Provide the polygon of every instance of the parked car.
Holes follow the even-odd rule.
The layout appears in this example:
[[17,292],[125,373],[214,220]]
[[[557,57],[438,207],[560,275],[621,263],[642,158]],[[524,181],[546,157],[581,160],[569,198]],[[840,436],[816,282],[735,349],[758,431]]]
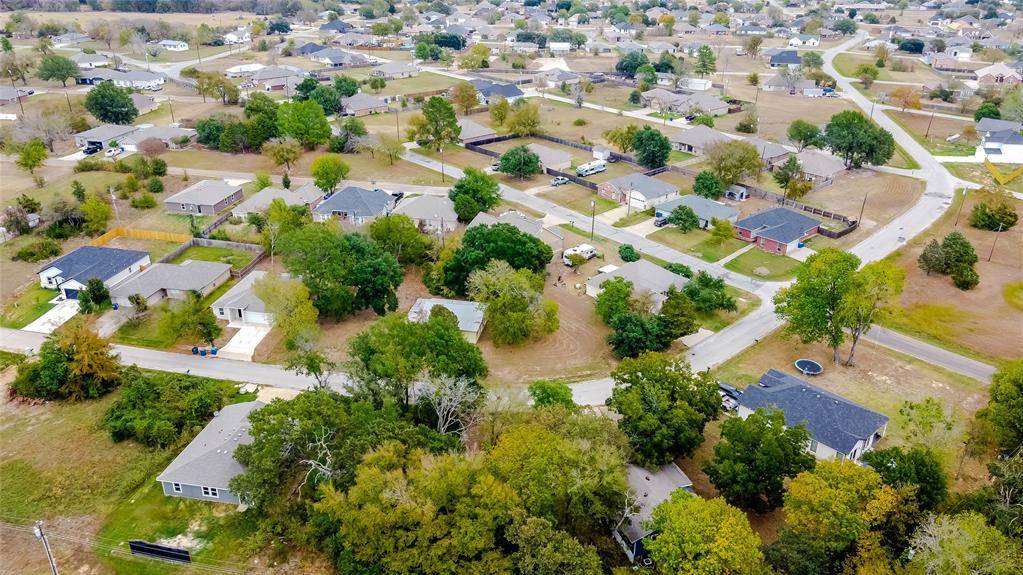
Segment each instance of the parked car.
[[114,148],[110,148],[105,151],[105,156],[109,158],[119,155],[124,152],[124,149],[120,147],[116,147]]
[[91,144],[84,147],[81,151],[86,155],[92,155],[102,150],[102,145],[98,144]]
[[567,177],[561,176],[555,176],[550,182],[550,186],[557,186],[569,183],[571,181]]
[[663,227],[668,224],[668,218],[665,216],[660,216],[655,218],[654,223],[655,227]]

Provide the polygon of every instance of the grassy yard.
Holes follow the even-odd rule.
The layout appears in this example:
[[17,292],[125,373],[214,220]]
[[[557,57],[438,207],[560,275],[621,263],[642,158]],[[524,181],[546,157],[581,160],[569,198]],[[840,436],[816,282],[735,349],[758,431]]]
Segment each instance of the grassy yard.
[[719,260],[748,244],[733,238],[723,242],[716,242],[706,230],[694,230],[688,233],[681,232],[677,227],[668,225],[646,237],[681,252],[694,255],[708,262],[714,262]]
[[638,211],[633,211],[631,214],[624,216],[613,223],[613,226],[621,228],[629,227],[640,223],[654,217],[653,209]]
[[883,110],[887,115],[909,133],[922,146],[934,155],[949,156],[974,156],[976,146],[963,140],[952,143],[947,142],[946,138],[955,134],[959,134],[966,127],[973,124],[967,120],[958,120],[936,116],[932,118],[928,115],[892,110]]
[[[598,214],[617,208],[619,204],[609,199],[598,196],[588,189],[576,184],[565,184],[540,193],[538,196],[545,199],[584,215],[589,215],[593,209]],[[591,202],[595,202],[595,206],[591,207]]]
[[54,307],[50,301],[60,293],[56,290],[41,288],[38,283],[34,283],[14,299],[5,305],[0,316],[0,326],[15,329],[23,328],[41,316]]
[[730,286],[726,286],[726,292],[735,299],[738,309],[734,312],[727,312],[720,310],[712,312],[697,312],[697,318],[701,327],[714,331],[720,331],[758,308],[762,304],[761,299],[750,293]]
[[613,85],[609,83],[596,85],[594,91],[590,94],[586,95],[586,102],[628,111],[641,108],[642,106],[638,104],[633,104],[628,101],[629,96],[634,89],[627,86]]
[[[111,338],[114,342],[122,344],[155,349],[167,349],[173,347],[179,342],[179,338],[169,335],[160,329],[160,322],[169,305],[173,305],[173,301],[164,301],[159,305],[152,307],[146,315],[137,320],[127,322],[118,329]],[[208,307],[225,293],[237,282],[234,278],[229,280],[205,297],[203,301],[204,307]]]
[[[939,78],[931,69],[920,62],[909,58],[893,58],[893,60],[900,60],[906,62],[911,70],[903,71],[893,71],[890,66],[883,68],[878,68],[879,76],[875,79],[882,81],[916,82],[925,83]],[[877,59],[872,56],[865,54],[856,54],[844,52],[837,54],[833,61],[836,71],[843,76],[850,78],[857,78],[855,71],[858,66],[862,64],[874,65]]]
[[[387,81],[385,87],[376,95],[383,96],[388,96],[408,94],[446,89],[458,83],[457,79],[429,72],[422,72],[417,77]],[[362,90],[370,94],[374,94],[367,86]]]
[[174,259],[171,263],[180,263],[187,260],[194,260],[226,263],[231,265],[234,270],[239,270],[252,261],[255,254],[247,251],[218,247],[196,246],[191,246]]
[[[989,188],[996,189],[1002,187],[993,178],[984,164],[947,163],[943,165],[955,176],[968,181],[979,183]],[[1023,193],[1023,177],[1018,177],[1007,184],[1003,187],[1010,191]],[[1008,173],[1018,168],[1018,165],[1010,164],[994,164],[1003,173]]]
[[694,157],[694,154],[688,153],[677,150],[673,150],[669,153],[669,157],[668,159],[669,163],[677,163],[686,161]]
[[787,257],[769,253],[756,248],[741,255],[725,264],[726,268],[750,277],[772,281],[781,281],[793,278],[797,269],[802,265],[799,261]]

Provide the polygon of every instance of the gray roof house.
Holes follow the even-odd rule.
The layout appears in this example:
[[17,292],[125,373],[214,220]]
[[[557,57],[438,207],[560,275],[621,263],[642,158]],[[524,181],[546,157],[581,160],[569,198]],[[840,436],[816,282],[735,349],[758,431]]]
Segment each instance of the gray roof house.
[[238,217],[244,217],[251,213],[264,213],[275,199],[280,199],[290,206],[313,206],[324,196],[323,191],[310,182],[294,190],[272,187],[265,188],[246,199],[232,210],[232,215]]
[[776,207],[759,212],[735,222],[735,226],[738,238],[748,242],[755,243],[762,249],[769,252],[785,255],[789,249],[795,248],[799,242],[818,233],[821,222],[814,218],[784,207]]
[[[267,271],[253,270],[234,285],[224,294],[211,304],[211,308],[218,319],[227,320],[232,324],[268,326],[273,325],[273,317],[262,300],[257,297],[253,289],[254,283],[267,275]],[[282,277],[288,277],[287,274],[281,274]]]
[[485,324],[485,316],[486,304],[468,301],[434,298],[419,298],[412,306],[407,315],[408,320],[417,323],[422,323],[428,320],[432,309],[437,306],[444,307],[453,313],[456,317],[459,329],[465,339],[472,343],[476,343],[481,335]]
[[793,68],[801,65],[802,61],[797,51],[793,50],[783,50],[771,56],[769,62],[771,68],[788,67]]
[[889,417],[876,412],[786,373],[771,368],[761,376],[758,385],[750,385],[739,398],[738,415],[744,419],[758,409],[779,410],[784,414],[786,425],[791,426],[803,424],[810,433],[811,439],[807,449],[819,459],[841,458],[856,461],[885,435]]
[[597,184],[597,194],[622,204],[628,204],[637,209],[643,210],[674,198],[680,194],[678,188],[672,184],[640,173],[631,173]]
[[717,201],[693,194],[688,194],[655,206],[655,218],[668,217],[678,206],[686,206],[693,210],[699,220],[700,228],[706,228],[710,225],[712,220],[723,220],[733,222],[737,220],[739,213],[737,209]]
[[783,146],[779,144],[753,136],[743,139],[755,147],[762,162],[767,165],[772,165],[778,162],[783,162],[787,159],[791,152]]
[[342,115],[359,117],[375,113],[387,112],[389,108],[387,103],[383,98],[360,92],[349,97],[341,99],[342,107]]
[[669,139],[674,149],[685,152],[699,155],[703,154],[710,148],[717,144],[725,142],[731,141],[731,138],[723,133],[703,125],[697,125],[678,133],[670,135]]
[[205,215],[215,215],[241,200],[243,195],[241,186],[229,184],[221,180],[202,180],[169,197],[164,200],[165,210],[170,213]]
[[1023,123],[1019,122],[985,117],[978,121],[976,125],[976,131],[982,135],[989,132],[995,132],[1007,130],[1011,130],[1019,132],[1023,129]]
[[472,120],[465,118],[458,119],[458,124],[461,129],[459,137],[459,142],[465,144],[491,138],[496,136],[496,131],[490,128],[477,123]]
[[185,128],[169,126],[153,126],[142,128],[120,139],[119,143],[126,146],[136,146],[143,141],[153,139],[161,141],[169,147],[177,148],[184,146],[174,143],[178,140],[187,137],[190,142],[196,136],[196,130]]
[[231,264],[208,261],[187,260],[181,264],[156,263],[110,288],[110,295],[113,302],[125,307],[131,307],[130,296],[138,294],[145,298],[150,305],[165,299],[184,299],[191,290],[197,292],[202,296],[206,296],[230,278]]
[[541,221],[527,216],[515,210],[507,210],[496,217],[486,212],[481,212],[467,225],[467,229],[482,225],[491,225],[499,223],[505,223],[513,226],[520,231],[533,236],[554,247],[564,248],[564,236],[555,228],[546,228]]
[[151,263],[148,252],[96,246],[82,246],[39,267],[37,271],[41,287],[60,290],[63,297],[67,299],[77,299],[78,291],[84,288],[90,279],[98,278],[109,288],[121,282]]
[[325,221],[335,217],[344,222],[355,225],[360,225],[390,212],[395,206],[395,197],[380,188],[371,190],[353,186],[348,186],[328,197],[313,209],[313,220],[318,221]]
[[401,201],[391,213],[405,215],[411,219],[423,233],[436,233],[440,232],[447,233],[455,230],[457,226],[457,217],[452,200],[448,196],[422,195]]
[[419,69],[417,65],[411,62],[402,62],[392,61],[377,66],[372,69],[371,75],[382,77],[388,80],[414,77],[419,74]]
[[691,481],[674,462],[663,465],[655,472],[633,464],[627,465],[627,481],[630,488],[635,494],[638,507],[635,513],[629,516],[613,534],[623,549],[631,562],[641,561],[649,555],[642,541],[656,533],[642,525],[651,519],[653,511],[658,505],[671,498],[672,494],[679,490],[683,490],[695,496]]
[[651,312],[657,312],[664,300],[666,292],[672,287],[682,289],[689,280],[645,259],[641,259],[633,262],[628,262],[613,270],[601,273],[587,280],[586,285],[586,295],[595,298],[602,292],[602,284],[606,281],[620,277],[632,283],[635,293],[649,292],[652,297]]
[[469,81],[477,90],[480,101],[484,104],[489,104],[493,98],[504,98],[510,103],[524,95],[521,89],[517,86],[513,84],[499,83],[488,80],[478,79],[474,79]]
[[542,170],[546,169],[563,170],[571,167],[572,155],[568,152],[535,143],[530,143],[525,146],[538,156]]
[[113,141],[120,143],[120,140],[137,131],[137,127],[130,125],[104,124],[79,133],[75,134],[74,138],[76,146],[81,147],[97,144],[105,148]]
[[818,184],[832,181],[837,175],[846,169],[844,162],[840,158],[824,153],[805,149],[796,155],[796,157],[800,164],[807,178]]
[[264,406],[262,402],[252,401],[224,406],[195,438],[189,443],[157,478],[167,496],[233,504],[241,504],[240,498],[229,490],[230,480],[244,471],[244,467],[233,456],[238,445],[246,445],[252,442],[248,415]]

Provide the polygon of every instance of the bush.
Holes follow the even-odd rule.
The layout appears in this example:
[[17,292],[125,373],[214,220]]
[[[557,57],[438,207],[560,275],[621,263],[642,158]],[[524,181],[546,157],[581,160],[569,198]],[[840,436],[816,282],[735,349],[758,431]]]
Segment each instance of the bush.
[[584,126],[588,124],[588,122],[583,118],[578,118],[573,121],[573,125],[576,126]]
[[125,369],[122,378],[122,394],[111,406],[104,416],[103,424],[109,431],[114,442],[132,439],[150,447],[164,447],[176,441],[183,431],[204,425],[224,404],[233,391],[230,385],[224,382],[200,377],[168,373],[145,373],[133,366]]
[[74,168],[75,173],[98,171],[105,171],[109,169],[110,163],[94,157],[86,157],[77,162]]
[[152,175],[161,177],[167,175],[167,165],[166,161],[160,158],[152,158],[150,166]]
[[968,290],[972,289],[978,285],[980,280],[979,276],[973,266],[965,264],[958,264],[953,268],[951,276],[955,286],[962,290]]
[[150,209],[156,207],[157,203],[153,195],[149,192],[144,192],[131,199],[131,207],[138,209]]
[[623,261],[628,262],[632,262],[640,260],[640,255],[634,247],[630,244],[624,244],[619,247],[619,255]]
[[66,220],[54,221],[46,228],[45,233],[46,237],[54,239],[58,239],[62,240],[70,238],[82,232],[82,226]]
[[156,194],[164,192],[164,185],[161,179],[155,176],[150,178],[147,182],[147,191],[151,194]]
[[217,229],[209,235],[209,239],[225,241],[231,241],[231,239],[227,233],[225,229]]
[[51,239],[44,239],[35,242],[24,247],[17,251],[13,258],[14,260],[19,261],[34,262],[43,261],[55,257],[61,253],[61,248],[59,243]]
[[979,203],[973,206],[970,217],[970,224],[975,228],[992,231],[1004,231],[1010,229],[1015,226],[1018,220],[1018,215],[1011,205],[1003,201],[993,204],[983,203]]
[[693,278],[693,272],[691,268],[684,264],[680,263],[673,263],[675,262],[666,264],[664,267],[669,271],[687,278]]

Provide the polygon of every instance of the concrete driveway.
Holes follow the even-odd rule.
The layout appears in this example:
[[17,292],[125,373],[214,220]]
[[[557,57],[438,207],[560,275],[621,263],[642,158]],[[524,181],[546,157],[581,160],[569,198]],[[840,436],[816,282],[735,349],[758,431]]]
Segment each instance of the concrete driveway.
[[79,150],[69,155],[59,158],[59,160],[68,161],[74,161],[76,162],[85,158],[88,157],[83,151]]
[[79,305],[77,300],[61,300],[56,302],[55,307],[51,309],[31,323],[22,329],[27,331],[45,334],[50,334],[77,314],[79,309]]
[[659,229],[654,225],[655,218],[651,216],[639,223],[625,228],[629,231],[638,235],[645,237]]
[[267,326],[255,326],[245,325],[240,327],[239,331],[235,334],[229,342],[218,351],[218,356],[224,358],[245,361],[251,361],[257,346],[266,336],[271,331],[271,327]]

